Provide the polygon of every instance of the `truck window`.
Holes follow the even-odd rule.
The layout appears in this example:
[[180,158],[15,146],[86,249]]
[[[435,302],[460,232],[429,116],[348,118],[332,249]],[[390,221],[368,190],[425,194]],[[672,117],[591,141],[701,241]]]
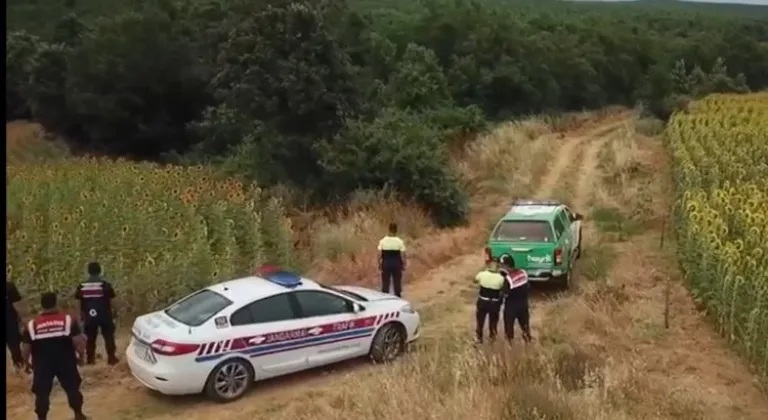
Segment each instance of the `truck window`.
[[560,216],[559,216],[554,219],[554,224],[553,222],[555,232],[556,234],[556,238],[561,238],[565,230],[565,227],[563,222]]
[[554,242],[553,237],[553,231],[548,221],[525,221],[507,220],[501,222],[496,228],[492,235],[492,240],[512,242]]

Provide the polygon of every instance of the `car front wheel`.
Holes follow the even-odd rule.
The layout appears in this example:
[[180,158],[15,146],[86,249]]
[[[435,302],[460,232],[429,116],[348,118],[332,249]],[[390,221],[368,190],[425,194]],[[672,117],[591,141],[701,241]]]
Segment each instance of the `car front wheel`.
[[406,337],[402,327],[396,324],[392,323],[384,326],[378,331],[374,338],[370,352],[371,359],[376,363],[385,363],[393,361],[403,353],[405,346]]
[[205,392],[208,397],[218,402],[224,403],[233,401],[242,397],[254,382],[254,374],[252,368],[248,362],[242,359],[237,358],[227,360],[221,363],[214,368],[209,377],[205,387]]

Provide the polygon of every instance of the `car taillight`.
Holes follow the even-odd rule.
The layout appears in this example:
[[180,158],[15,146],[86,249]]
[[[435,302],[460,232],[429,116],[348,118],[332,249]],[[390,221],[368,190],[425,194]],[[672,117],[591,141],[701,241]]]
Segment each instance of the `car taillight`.
[[563,254],[562,249],[559,248],[554,251],[554,260],[556,265],[558,265],[562,264],[563,260]]
[[196,351],[200,348],[198,344],[191,344],[177,343],[160,339],[151,342],[151,346],[153,351],[161,355],[174,356],[185,355]]
[[490,247],[486,247],[484,250],[485,256],[485,262],[488,263],[492,261],[492,253]]

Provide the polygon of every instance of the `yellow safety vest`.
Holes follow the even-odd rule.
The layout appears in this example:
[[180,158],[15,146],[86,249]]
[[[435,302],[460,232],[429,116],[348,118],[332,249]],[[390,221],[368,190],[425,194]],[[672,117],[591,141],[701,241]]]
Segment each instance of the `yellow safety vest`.
[[403,240],[396,236],[384,236],[380,241],[378,245],[378,251],[394,251],[405,252],[406,248]]
[[481,288],[493,290],[500,290],[503,288],[505,281],[504,277],[501,274],[485,270],[477,274],[476,281]]

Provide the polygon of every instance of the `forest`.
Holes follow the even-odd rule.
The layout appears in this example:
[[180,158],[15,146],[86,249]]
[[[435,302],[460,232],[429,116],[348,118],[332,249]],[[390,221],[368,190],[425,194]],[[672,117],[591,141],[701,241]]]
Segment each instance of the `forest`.
[[359,189],[389,189],[424,206],[439,225],[448,226],[464,223],[468,210],[465,189],[447,161],[456,142],[466,142],[495,122],[530,114],[594,109],[610,105],[640,106],[664,120],[685,100],[714,92],[747,92],[768,87],[768,7],[708,5],[663,1],[624,3],[572,3],[550,0],[115,0],[11,0],[7,1],[6,120],[31,119],[67,142],[74,152],[180,164],[215,164],[225,173],[253,180],[264,186],[290,186],[311,206],[338,202]]

